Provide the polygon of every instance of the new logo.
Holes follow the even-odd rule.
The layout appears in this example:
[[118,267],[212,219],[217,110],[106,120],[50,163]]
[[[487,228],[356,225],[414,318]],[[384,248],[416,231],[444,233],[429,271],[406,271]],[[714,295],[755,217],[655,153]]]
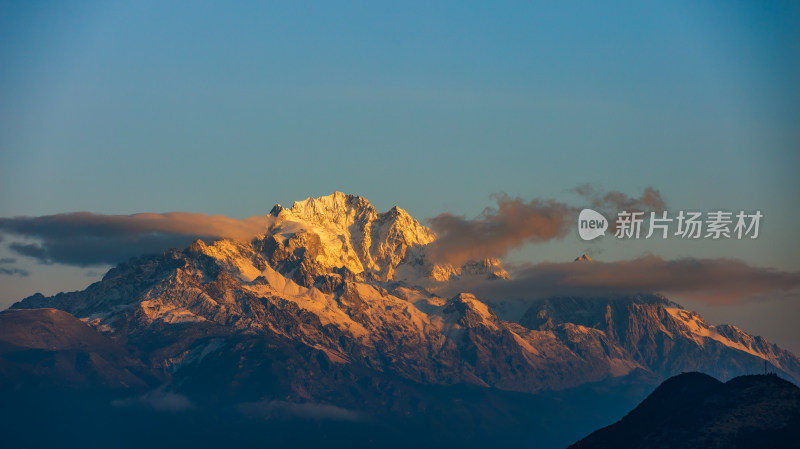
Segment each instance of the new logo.
[[584,209],[579,213],[578,224],[579,236],[584,240],[592,240],[604,234],[608,227],[608,222],[603,215],[591,209]]

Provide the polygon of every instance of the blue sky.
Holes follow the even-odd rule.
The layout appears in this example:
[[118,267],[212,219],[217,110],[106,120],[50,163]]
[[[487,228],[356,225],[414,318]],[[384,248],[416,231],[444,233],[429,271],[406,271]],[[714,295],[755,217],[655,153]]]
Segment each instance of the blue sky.
[[[570,190],[585,182],[637,196],[649,185],[659,190],[671,210],[763,210],[763,237],[749,242],[600,242],[589,246],[575,236],[511,252],[509,262],[571,259],[588,248],[606,261],[632,258],[650,252],[666,257],[734,257],[755,265],[796,271],[800,150],[800,8],[792,2],[238,2],[0,2],[0,217],[80,211],[109,214],[180,211],[220,214],[241,218],[268,212],[272,205],[342,191],[366,196],[381,212],[397,204],[422,220],[446,211],[473,217],[492,204],[490,195],[501,191],[527,200],[538,197],[577,201]],[[85,269],[38,265],[2,247],[0,257],[14,257],[32,272],[27,278],[0,276],[0,307],[38,290],[48,293],[82,287],[98,277]],[[713,316],[752,321],[750,305],[701,311]],[[793,299],[782,306],[764,303],[762,310],[796,310]]]

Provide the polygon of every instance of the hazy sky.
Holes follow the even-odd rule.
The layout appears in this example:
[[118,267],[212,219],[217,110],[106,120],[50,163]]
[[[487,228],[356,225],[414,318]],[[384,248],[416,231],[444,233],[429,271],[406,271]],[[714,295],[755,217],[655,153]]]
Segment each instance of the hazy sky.
[[[651,253],[664,258],[737,258],[757,267],[799,271],[797,235],[800,153],[800,7],[794,2],[255,2],[0,2],[0,13],[0,217],[37,216],[79,211],[107,214],[184,211],[242,218],[267,213],[272,205],[341,191],[363,195],[382,212],[397,204],[421,220],[446,212],[473,218],[493,202],[489,195],[502,192],[521,199],[551,198],[580,206],[580,197],[570,192],[583,183],[636,196],[650,185],[661,193],[669,210],[762,210],[762,235],[753,241],[581,241],[575,234],[508,253],[507,263],[571,260],[587,250],[601,261],[632,259]],[[48,293],[85,287],[106,269],[42,265],[7,248],[14,236],[4,235],[0,248],[0,269],[11,267],[30,273],[0,274],[0,308],[37,291]],[[714,322],[728,321],[800,352],[800,337],[789,317],[798,317],[797,294],[726,307],[689,303]]]

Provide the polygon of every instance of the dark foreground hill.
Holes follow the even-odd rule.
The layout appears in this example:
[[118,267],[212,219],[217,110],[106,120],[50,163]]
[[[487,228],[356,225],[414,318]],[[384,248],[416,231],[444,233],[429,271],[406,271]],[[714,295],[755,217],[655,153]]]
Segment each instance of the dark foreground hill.
[[597,431],[573,445],[571,449],[608,448],[624,449],[629,448],[797,448],[800,444],[800,388],[774,375],[755,375],[741,376],[724,383],[702,373],[686,373],[668,379],[638,406],[620,421]]

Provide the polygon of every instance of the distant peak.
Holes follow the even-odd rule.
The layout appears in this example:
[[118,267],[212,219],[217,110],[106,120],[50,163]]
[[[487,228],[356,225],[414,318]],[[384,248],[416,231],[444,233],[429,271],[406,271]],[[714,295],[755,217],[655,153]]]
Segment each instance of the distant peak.
[[395,205],[386,213],[390,215],[394,216],[402,214],[406,214],[408,213],[404,210]]
[[584,254],[579,257],[573,260],[576,262],[590,262],[594,260],[589,256],[586,254]]
[[474,294],[466,292],[461,292],[451,298],[450,301],[469,302],[474,301],[478,300],[477,299]]
[[283,206],[280,204],[275,204],[271,210],[269,214],[275,217],[277,217],[280,213],[280,212],[284,210]]

